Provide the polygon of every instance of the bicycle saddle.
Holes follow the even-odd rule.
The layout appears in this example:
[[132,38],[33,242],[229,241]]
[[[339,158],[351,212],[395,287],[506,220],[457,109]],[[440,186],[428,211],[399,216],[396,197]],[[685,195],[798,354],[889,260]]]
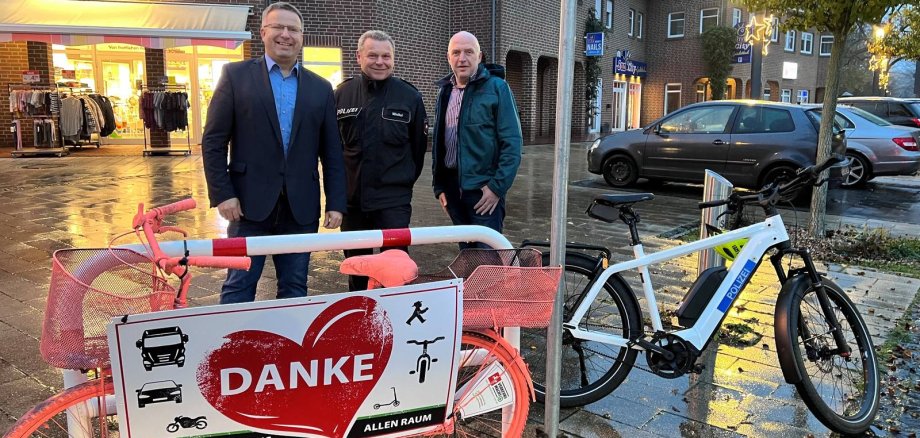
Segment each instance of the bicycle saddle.
[[621,206],[654,199],[654,194],[650,193],[641,193],[637,194],[604,194],[598,195],[593,199],[596,203],[615,208]]
[[402,286],[415,279],[418,274],[417,264],[411,259],[407,253],[401,250],[392,249],[375,254],[350,257],[345,259],[340,266],[340,272],[344,274],[365,276],[369,278],[368,289],[373,289],[381,287],[391,287]]

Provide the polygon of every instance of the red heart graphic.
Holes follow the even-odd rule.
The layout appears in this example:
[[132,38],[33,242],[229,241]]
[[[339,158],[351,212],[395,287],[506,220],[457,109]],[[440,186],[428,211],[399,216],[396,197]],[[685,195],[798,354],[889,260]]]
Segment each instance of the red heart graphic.
[[[265,431],[308,433],[332,437],[343,437],[350,421],[376,383],[389,361],[393,339],[392,325],[387,315],[373,298],[355,296],[340,300],[324,310],[311,324],[300,344],[271,332],[248,330],[228,334],[222,346],[210,352],[197,368],[197,380],[200,391],[208,402],[225,416],[242,424]],[[243,376],[248,373],[251,378],[247,385]],[[275,365],[276,373],[269,365]],[[303,373],[310,376],[309,382]]]

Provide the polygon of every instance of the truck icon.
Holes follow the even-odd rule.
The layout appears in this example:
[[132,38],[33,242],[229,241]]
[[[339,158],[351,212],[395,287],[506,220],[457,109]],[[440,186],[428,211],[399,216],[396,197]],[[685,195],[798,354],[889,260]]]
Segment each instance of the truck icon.
[[154,366],[175,365],[182,367],[185,361],[185,345],[188,341],[188,335],[182,333],[180,327],[168,327],[164,328],[150,329],[144,331],[142,338],[136,341],[136,347],[140,349],[144,368],[149,372]]

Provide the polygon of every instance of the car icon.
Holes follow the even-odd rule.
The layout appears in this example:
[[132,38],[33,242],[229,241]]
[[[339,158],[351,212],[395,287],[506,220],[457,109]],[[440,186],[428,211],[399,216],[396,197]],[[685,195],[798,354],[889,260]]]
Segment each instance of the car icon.
[[168,327],[164,328],[150,329],[144,331],[142,338],[136,341],[136,347],[140,349],[144,368],[148,371],[157,366],[172,365],[183,366],[185,361],[185,345],[188,341],[188,335],[182,333],[180,327]]
[[159,403],[171,401],[178,403],[182,403],[182,393],[181,389],[182,385],[170,380],[158,381],[145,383],[141,388],[136,390],[137,394],[139,408],[143,408],[148,404]]

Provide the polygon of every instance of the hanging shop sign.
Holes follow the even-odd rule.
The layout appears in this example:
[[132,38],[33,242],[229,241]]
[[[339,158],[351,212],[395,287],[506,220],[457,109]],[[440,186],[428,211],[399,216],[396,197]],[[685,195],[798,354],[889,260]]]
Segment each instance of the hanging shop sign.
[[732,63],[751,63],[752,44],[747,41],[748,26],[740,22],[734,26],[737,33],[735,49],[732,59]]
[[134,438],[208,436],[223,435],[365,437],[433,432],[453,410],[453,399],[450,395],[456,379],[462,321],[462,282],[451,280],[355,293],[321,295],[313,297],[183,309],[114,319],[107,328],[118,404],[122,435]]
[[586,33],[585,38],[586,43],[585,56],[592,57],[603,56],[604,48],[604,32],[592,32],[590,33]]
[[22,82],[29,84],[42,82],[41,81],[40,71],[31,70],[22,71]]
[[647,75],[647,65],[645,62],[637,61],[630,59],[630,50],[621,50],[617,52],[614,62],[614,74],[620,74],[645,78]]

